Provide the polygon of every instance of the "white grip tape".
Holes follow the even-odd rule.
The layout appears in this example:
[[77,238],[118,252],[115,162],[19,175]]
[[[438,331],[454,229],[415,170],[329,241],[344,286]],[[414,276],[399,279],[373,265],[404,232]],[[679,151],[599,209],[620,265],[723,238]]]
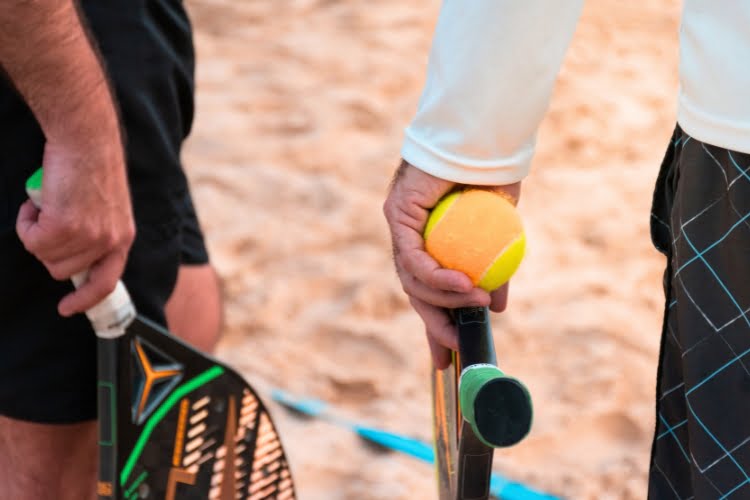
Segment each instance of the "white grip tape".
[[[97,336],[108,339],[116,338],[124,334],[126,329],[135,317],[136,312],[129,295],[122,281],[118,281],[114,290],[99,303],[85,312]],[[88,269],[70,277],[74,285],[77,289],[86,282],[88,275]]]
[[[136,312],[129,295],[122,281],[118,281],[114,290],[99,303],[86,311],[86,314],[95,332],[98,337],[110,339],[118,337],[124,334],[126,329],[136,316]],[[78,286],[81,282],[75,284]]]
[[42,202],[41,195],[41,190],[37,190],[27,189],[27,194],[37,209],[41,207]]

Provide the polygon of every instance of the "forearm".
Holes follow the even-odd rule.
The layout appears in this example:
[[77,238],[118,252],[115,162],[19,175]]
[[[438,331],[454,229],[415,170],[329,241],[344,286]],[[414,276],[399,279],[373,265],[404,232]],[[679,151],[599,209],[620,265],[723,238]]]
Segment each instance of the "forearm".
[[547,108],[555,80],[582,6],[582,1],[512,0],[444,0],[430,56],[427,79],[417,113],[407,130],[402,154],[408,162],[435,176],[463,184],[499,185],[515,183],[525,177],[533,154],[536,130]]
[[49,141],[83,141],[105,136],[120,141],[117,114],[103,68],[88,37],[74,0],[1,0],[0,5],[0,63],[35,115]]

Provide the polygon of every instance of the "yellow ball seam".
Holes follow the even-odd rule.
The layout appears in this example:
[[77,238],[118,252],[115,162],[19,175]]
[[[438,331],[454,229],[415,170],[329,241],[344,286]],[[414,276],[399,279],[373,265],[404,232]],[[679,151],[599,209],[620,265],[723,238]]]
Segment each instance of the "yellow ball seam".
[[[521,232],[519,236],[513,240],[500,251],[497,254],[484,271],[476,285],[488,291],[491,291],[501,286],[509,281],[520,263],[525,252],[525,233]],[[497,282],[494,280],[487,280],[487,275],[501,258],[506,257],[510,257],[511,253],[519,252],[521,255],[514,259],[517,263],[514,269],[507,270],[499,274],[503,277]]]
[[460,198],[462,192],[456,192],[448,195],[435,206],[429,215],[427,223],[424,230],[423,239],[427,240],[430,235],[440,224],[445,218],[445,216]]

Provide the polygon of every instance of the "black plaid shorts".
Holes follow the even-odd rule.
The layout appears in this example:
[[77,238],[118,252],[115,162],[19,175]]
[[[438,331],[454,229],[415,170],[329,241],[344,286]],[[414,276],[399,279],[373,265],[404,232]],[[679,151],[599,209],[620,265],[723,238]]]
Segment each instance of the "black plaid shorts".
[[700,142],[686,134],[678,125],[664,159],[654,193],[651,228],[654,245],[668,257],[664,279],[666,301],[657,380],[656,425],[649,477],[649,499],[750,499],[750,156]]

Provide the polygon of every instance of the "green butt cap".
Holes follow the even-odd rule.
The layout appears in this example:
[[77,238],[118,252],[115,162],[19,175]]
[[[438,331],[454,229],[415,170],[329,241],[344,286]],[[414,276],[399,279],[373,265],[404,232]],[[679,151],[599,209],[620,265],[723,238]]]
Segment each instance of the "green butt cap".
[[507,447],[518,443],[527,435],[531,428],[533,413],[531,397],[527,388],[518,380],[505,374],[495,365],[471,365],[461,375],[459,390],[459,403],[464,419],[470,424],[475,435],[486,445],[492,447]]
[[37,191],[41,190],[42,186],[43,173],[43,169],[44,168],[40,167],[27,179],[26,184],[26,189],[29,190]]

